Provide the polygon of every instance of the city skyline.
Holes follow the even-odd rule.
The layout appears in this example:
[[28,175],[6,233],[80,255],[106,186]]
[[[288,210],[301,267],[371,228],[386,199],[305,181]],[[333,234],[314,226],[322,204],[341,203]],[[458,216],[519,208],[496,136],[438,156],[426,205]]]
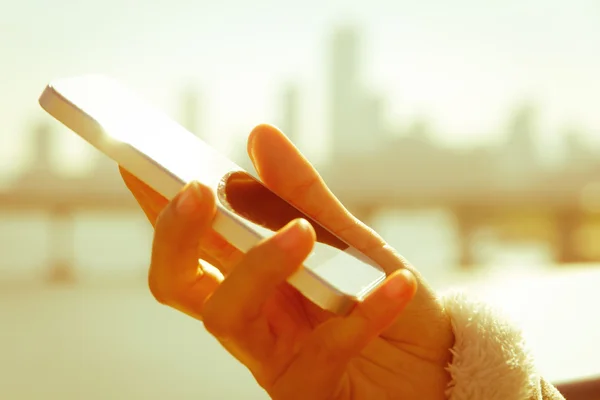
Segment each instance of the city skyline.
[[[6,39],[2,54],[10,62],[0,64],[0,87],[4,88],[0,103],[0,172],[14,173],[32,159],[26,147],[28,125],[43,113],[35,102],[46,82],[57,77],[89,72],[100,72],[115,76],[170,113],[176,113],[178,90],[185,81],[200,87],[207,115],[206,130],[219,148],[227,151],[238,145],[237,136],[247,133],[256,123],[276,121],[280,91],[286,81],[299,84],[303,108],[299,119],[304,138],[303,147],[312,160],[322,159],[331,149],[324,133],[327,117],[323,94],[327,72],[323,62],[332,28],[347,23],[360,27],[365,81],[372,93],[386,94],[386,117],[403,125],[418,116],[430,119],[435,138],[447,146],[472,146],[499,142],[499,132],[516,102],[534,100],[543,112],[540,117],[545,153],[555,152],[563,125],[580,124],[590,140],[598,142],[600,125],[596,104],[600,103],[600,85],[596,75],[600,67],[600,27],[597,23],[600,9],[590,0],[558,1],[527,0],[480,4],[468,0],[446,3],[433,0],[406,3],[377,0],[370,3],[338,1],[325,3],[309,0],[289,11],[290,3],[276,2],[268,5],[266,13],[260,4],[236,2],[235,13],[226,3],[190,2],[175,7],[162,1],[139,7],[129,1],[108,0],[101,5],[81,4],[60,0],[50,9],[40,0],[14,4],[0,18]],[[78,166],[81,159],[64,148],[58,161]],[[60,142],[72,148],[71,135],[63,134]]]
[[[498,143],[469,149],[447,147],[438,141],[428,119],[419,117],[405,120],[402,125],[388,117],[383,109],[387,100],[385,91],[377,92],[368,87],[364,70],[361,66],[362,54],[360,30],[346,25],[330,36],[329,57],[324,61],[328,68],[328,79],[325,85],[326,112],[332,114],[326,131],[333,148],[327,160],[319,165],[324,175],[333,177],[332,185],[342,182],[341,192],[352,186],[339,174],[361,162],[361,171],[354,177],[362,181],[361,186],[374,186],[381,197],[381,188],[389,186],[390,199],[404,201],[398,191],[410,189],[417,198],[437,193],[442,199],[454,197],[453,191],[458,190],[479,197],[486,192],[513,190],[546,192],[550,181],[560,179],[570,193],[576,195],[594,182],[592,172],[600,169],[600,157],[585,140],[581,132],[574,129],[563,137],[564,162],[548,170],[540,143],[539,107],[532,103],[523,103],[508,117]],[[61,180],[61,174],[56,169],[56,143],[67,129],[45,114],[37,123],[31,125],[32,167],[16,177],[16,188],[35,187],[35,182],[43,182],[47,186],[49,177]],[[178,111],[171,116],[193,133],[214,146],[205,126],[211,118],[204,105],[211,102],[196,85],[184,84],[179,89],[176,103]],[[282,86],[278,94],[278,116],[274,121],[295,143],[302,142],[303,134],[301,119],[303,105],[302,88],[297,82],[291,81]],[[97,172],[110,182],[109,191],[119,186],[114,176],[114,164],[72,132],[65,132],[94,156],[87,159],[89,177],[93,178]],[[246,154],[246,146],[238,135],[238,147],[227,155],[250,172],[254,170]],[[391,173],[397,181],[392,184],[386,183]],[[75,183],[87,175],[81,173],[75,175]],[[63,184],[68,186],[68,177]]]
[[[330,116],[325,132],[333,150],[323,164],[329,163],[340,157],[367,156],[400,148],[404,144],[416,141],[431,149],[430,153],[453,153],[464,150],[445,148],[436,138],[430,119],[417,116],[398,122],[385,113],[388,102],[385,91],[375,91],[367,84],[368,78],[363,67],[364,48],[360,30],[354,26],[341,26],[330,36],[328,56],[324,61],[327,68],[327,77],[324,96],[325,110]],[[512,113],[506,116],[505,128],[501,130],[500,140],[494,145],[481,146],[471,151],[510,150],[506,168],[511,169],[507,176],[519,177],[531,170],[542,167],[544,154],[541,150],[539,120],[540,108],[534,103],[518,103]],[[205,107],[210,101],[198,86],[192,83],[180,85],[175,103],[178,110],[171,115],[188,129],[209,143],[215,144],[206,130],[211,118]],[[297,144],[302,142],[305,135],[301,118],[305,102],[301,85],[293,79],[281,86],[275,97],[278,101],[277,115],[273,122],[278,126]],[[563,163],[574,163],[578,166],[593,165],[598,152],[593,150],[583,131],[573,128],[561,137]],[[56,155],[41,154],[39,147],[51,152],[60,138],[55,131],[68,129],[58,126],[54,129],[49,127],[50,137],[44,138],[39,136],[32,138],[33,162],[37,159],[47,168],[52,166],[52,159],[57,160]],[[240,135],[237,139],[238,147],[228,154],[247,168],[251,168],[245,155],[245,146]],[[45,115],[39,119],[41,124],[56,125],[56,121],[49,122],[50,117]],[[94,149],[95,157],[101,156]],[[418,155],[426,157],[427,152]]]
[[[294,137],[294,142],[317,164],[328,163],[335,155],[354,154],[358,151],[369,153],[385,148],[388,142],[401,140],[421,132],[424,138],[441,147],[449,145],[439,138],[446,136],[446,129],[435,124],[436,119],[426,114],[417,114],[399,118],[389,111],[393,104],[386,89],[380,90],[369,84],[370,78],[365,63],[365,55],[368,51],[362,30],[356,25],[341,25],[329,35],[327,56],[320,60],[326,72],[319,102],[323,104],[321,112],[329,117],[322,121],[320,142],[328,144],[329,150],[324,154],[313,156],[314,151],[309,144],[316,141],[308,136],[310,125],[304,118],[310,97],[301,80],[289,79],[280,85],[271,95],[271,101],[276,103],[274,117],[266,121],[281,127],[287,133]],[[561,128],[554,140],[554,149],[542,140],[552,134],[540,124],[544,109],[534,102],[515,99],[511,111],[495,119],[500,121],[495,129],[480,133],[482,137],[495,133],[495,140],[463,146],[449,146],[453,152],[463,148],[492,148],[508,145],[513,117],[524,109],[530,108],[537,119],[533,120],[529,139],[532,143],[533,154],[547,164],[556,166],[558,161],[579,163],[583,160],[591,161],[598,154],[598,146],[592,139],[595,130],[572,121]],[[229,132],[230,146],[223,146],[223,137],[210,130],[215,114],[210,111],[214,100],[204,91],[205,87],[191,78],[178,84],[178,90],[171,90],[171,105],[166,111],[188,128],[194,126],[205,139],[220,150],[242,162],[245,150],[245,137],[251,126],[244,131]],[[63,164],[62,171],[77,175],[89,170],[90,148],[69,132],[56,136],[59,155],[54,155],[54,159]],[[30,164],[35,163],[35,156],[30,153],[31,147],[26,145],[21,151]],[[57,130],[67,130],[54,122]],[[0,168],[0,172],[6,173],[6,168]],[[44,113],[39,119],[48,118]],[[82,171],[77,171],[80,164]]]

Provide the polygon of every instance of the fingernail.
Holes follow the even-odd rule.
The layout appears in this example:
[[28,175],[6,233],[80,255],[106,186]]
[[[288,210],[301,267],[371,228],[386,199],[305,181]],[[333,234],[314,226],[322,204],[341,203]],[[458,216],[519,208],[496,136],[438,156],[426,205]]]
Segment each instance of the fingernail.
[[302,233],[301,232],[308,229],[310,225],[305,219],[294,220],[293,225],[288,227],[282,232],[276,236],[276,241],[279,247],[285,251],[290,251],[294,249],[297,245],[298,240]]
[[186,186],[183,191],[179,196],[176,202],[176,210],[178,214],[185,215],[190,215],[194,213],[201,204],[202,200],[202,194],[200,186],[197,182],[192,182]]
[[388,298],[393,299],[397,299],[405,296],[407,288],[406,282],[406,278],[402,272],[398,271],[391,276],[388,281],[385,285],[385,293]]

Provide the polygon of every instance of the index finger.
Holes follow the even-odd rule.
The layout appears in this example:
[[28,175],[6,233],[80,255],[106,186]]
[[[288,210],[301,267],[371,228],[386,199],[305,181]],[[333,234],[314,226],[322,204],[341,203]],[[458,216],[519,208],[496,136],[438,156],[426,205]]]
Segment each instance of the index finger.
[[267,125],[259,125],[251,133],[248,142],[248,152],[263,182],[272,190],[283,198],[309,215],[349,244],[381,264],[389,264],[391,259],[396,266],[403,266],[397,255],[392,253],[384,240],[372,230],[351,214],[329,189],[317,171],[284,134],[274,127]]

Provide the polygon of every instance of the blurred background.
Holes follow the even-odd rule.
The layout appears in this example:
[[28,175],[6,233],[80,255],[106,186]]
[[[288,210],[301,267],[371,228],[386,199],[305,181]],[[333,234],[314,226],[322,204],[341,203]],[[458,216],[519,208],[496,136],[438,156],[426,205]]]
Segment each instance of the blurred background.
[[145,285],[152,230],[121,182],[116,166],[43,112],[36,101],[50,79],[84,73],[104,73],[123,81],[205,140],[249,170],[245,139],[255,125],[265,122],[279,126],[313,162],[342,201],[417,266],[437,290],[461,288],[502,308],[522,326],[542,373],[553,382],[565,382],[600,374],[600,328],[595,307],[600,303],[600,78],[600,4],[597,0],[409,1],[374,0],[367,2],[331,1],[146,1],[0,0],[0,399],[193,399],[266,398],[247,373],[204,332],[201,324],[155,304]]

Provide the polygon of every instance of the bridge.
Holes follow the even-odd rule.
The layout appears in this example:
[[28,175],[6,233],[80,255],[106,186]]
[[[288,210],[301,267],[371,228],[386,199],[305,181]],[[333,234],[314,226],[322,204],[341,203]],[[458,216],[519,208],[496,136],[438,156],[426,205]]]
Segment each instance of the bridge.
[[[473,236],[481,227],[492,226],[499,229],[505,239],[518,241],[532,239],[549,242],[557,251],[557,262],[567,264],[600,260],[600,254],[590,254],[577,244],[581,228],[590,223],[600,226],[600,171],[592,170],[585,174],[569,172],[554,173],[521,182],[512,180],[510,186],[482,169],[461,174],[454,171],[456,179],[443,178],[452,175],[448,170],[442,175],[439,168],[432,170],[411,166],[399,161],[394,163],[352,159],[322,166],[322,175],[333,191],[355,215],[368,224],[381,209],[444,209],[450,211],[455,218],[460,244],[461,264],[467,268],[473,265]],[[20,177],[12,187],[0,193],[0,209],[21,212],[41,211],[50,214],[52,222],[48,233],[52,249],[56,250],[49,273],[49,279],[70,279],[73,275],[73,217],[77,212],[93,210],[103,212],[137,212],[138,206],[122,182],[113,162],[103,160],[89,176],[77,178],[60,178],[43,169],[32,170]]]
[[29,171],[22,176],[8,189],[0,192],[0,210],[15,213],[21,213],[42,212],[48,214],[50,218],[47,235],[51,252],[48,274],[45,278],[52,281],[67,281],[75,279],[74,226],[74,217],[78,212],[87,211],[94,211],[110,213],[119,212],[135,212],[139,210],[138,205],[121,180],[116,165],[111,162],[103,162],[88,176],[76,178],[62,178],[55,175],[42,168]]
[[376,156],[355,157],[340,159],[321,169],[323,177],[331,189],[356,216],[368,223],[380,209],[443,209],[451,212],[455,220],[460,239],[461,264],[466,267],[473,265],[473,236],[480,229],[487,226],[499,228],[502,239],[517,241],[532,239],[549,243],[556,251],[557,262],[566,264],[600,260],[600,254],[589,241],[582,238],[580,233],[587,228],[589,232],[600,226],[600,166],[586,169],[569,168],[511,174],[482,159],[474,159],[472,155],[434,160],[428,159],[423,160],[400,153],[396,157]]

